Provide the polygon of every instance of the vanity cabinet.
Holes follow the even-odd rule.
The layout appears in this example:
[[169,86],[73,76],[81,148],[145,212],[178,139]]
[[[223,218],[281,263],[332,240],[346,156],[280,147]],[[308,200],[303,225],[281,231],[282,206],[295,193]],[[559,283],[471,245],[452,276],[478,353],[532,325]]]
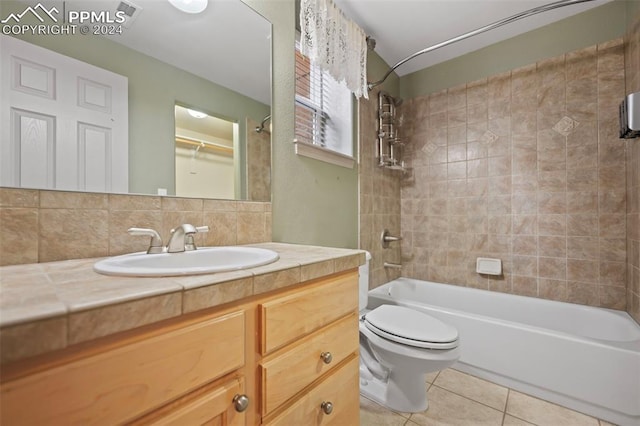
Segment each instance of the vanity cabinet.
[[356,269],[182,316],[176,319],[69,347],[64,350],[3,366],[0,387],[0,423],[4,426],[21,425],[124,424],[147,425],[322,425],[329,424],[350,425],[359,423],[357,291],[358,275]]
[[[222,315],[212,315],[187,324],[174,325],[158,330],[71,351],[26,368],[26,373],[2,383],[0,397],[1,420],[2,425],[91,424],[119,424],[133,419],[233,371],[239,370],[245,363],[245,312],[240,310]],[[229,385],[223,384],[211,391],[210,396],[227,389]]]

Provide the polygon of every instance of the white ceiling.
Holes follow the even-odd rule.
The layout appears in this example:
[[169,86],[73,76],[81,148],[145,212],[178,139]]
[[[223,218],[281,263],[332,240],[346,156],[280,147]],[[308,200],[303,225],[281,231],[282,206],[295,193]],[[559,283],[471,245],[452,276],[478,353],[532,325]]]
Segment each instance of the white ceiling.
[[[378,42],[375,51],[391,66],[412,54],[420,50],[532,8],[551,3],[553,0],[334,0],[344,13],[361,26],[367,35],[371,36]],[[569,6],[542,13],[431,52],[420,56],[399,67],[395,72],[401,76],[422,69],[523,33],[603,4],[613,0],[597,0]]]

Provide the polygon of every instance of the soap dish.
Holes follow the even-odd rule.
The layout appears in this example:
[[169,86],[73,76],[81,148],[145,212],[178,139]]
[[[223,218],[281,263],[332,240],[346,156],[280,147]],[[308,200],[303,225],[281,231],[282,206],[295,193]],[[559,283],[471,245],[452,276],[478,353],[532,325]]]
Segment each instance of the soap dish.
[[476,264],[476,272],[481,274],[492,275],[501,275],[502,271],[502,265],[500,259],[489,258],[485,258],[479,257]]

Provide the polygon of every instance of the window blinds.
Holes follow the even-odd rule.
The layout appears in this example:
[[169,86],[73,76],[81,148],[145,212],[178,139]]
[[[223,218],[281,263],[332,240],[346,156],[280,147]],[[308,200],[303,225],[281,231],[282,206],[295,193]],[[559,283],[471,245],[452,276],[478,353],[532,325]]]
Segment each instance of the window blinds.
[[332,94],[335,84],[325,72],[320,71],[318,67],[312,65],[309,60],[296,49],[295,100],[295,136],[298,141],[325,147],[327,140],[328,129],[331,124],[332,100]]

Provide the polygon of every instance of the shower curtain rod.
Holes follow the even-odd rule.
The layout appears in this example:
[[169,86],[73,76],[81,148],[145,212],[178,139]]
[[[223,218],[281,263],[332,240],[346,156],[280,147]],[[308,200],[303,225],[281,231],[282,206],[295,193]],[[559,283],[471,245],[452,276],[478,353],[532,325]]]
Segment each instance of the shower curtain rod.
[[596,0],[562,0],[530,9],[511,16],[474,30],[450,39],[446,41],[430,46],[411,55],[392,66],[380,80],[372,83],[366,83],[370,92],[375,87],[383,83],[393,71],[405,63],[414,58],[421,55],[438,49],[471,37],[494,29],[519,20],[540,13],[567,6],[580,3],[594,1]]

